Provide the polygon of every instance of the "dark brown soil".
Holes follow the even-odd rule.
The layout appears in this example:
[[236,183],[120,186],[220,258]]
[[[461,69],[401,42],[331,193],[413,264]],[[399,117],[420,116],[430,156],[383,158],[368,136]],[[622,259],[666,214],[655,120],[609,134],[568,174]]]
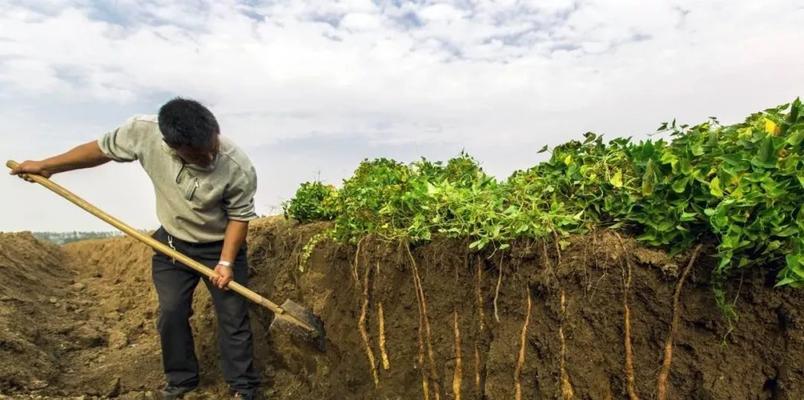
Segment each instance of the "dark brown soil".
[[[422,399],[424,378],[431,399],[517,399],[517,385],[524,399],[582,399],[626,399],[623,305],[623,276],[629,261],[633,273],[629,297],[636,389],[642,399],[655,398],[656,383],[672,313],[672,298],[675,284],[690,255],[669,256],[662,252],[643,248],[626,238],[624,250],[614,235],[605,232],[573,239],[563,251],[541,243],[517,243],[508,254],[468,254],[466,243],[439,239],[408,252],[406,246],[369,237],[358,246],[321,243],[307,263],[299,265],[304,244],[326,224],[295,225],[273,217],[254,222],[250,234],[251,288],[280,303],[288,298],[309,306],[326,321],[328,351],[321,353],[280,333],[266,332],[271,314],[255,306],[252,310],[257,356],[269,399]],[[128,238],[73,243],[61,249],[41,243],[26,234],[3,234],[0,245],[0,392],[20,398],[116,397],[147,400],[162,381],[158,342],[154,327],[157,310],[150,278],[150,250]],[[668,387],[669,399],[804,399],[804,331],[801,308],[804,292],[789,288],[773,289],[773,274],[747,273],[728,286],[729,298],[734,300],[740,318],[730,326],[717,308],[709,282],[712,248],[705,248],[681,292],[681,316]],[[201,391],[189,399],[223,398],[226,392],[218,367],[215,322],[206,289],[199,285],[193,321],[199,358],[203,369]],[[359,326],[367,271],[369,283],[365,327],[378,378],[376,386]],[[389,369],[383,368],[378,309],[382,303]],[[423,320],[413,272],[414,261],[420,277],[427,317]],[[460,352],[456,352],[455,318],[460,334]],[[532,307],[522,344],[529,297]]]

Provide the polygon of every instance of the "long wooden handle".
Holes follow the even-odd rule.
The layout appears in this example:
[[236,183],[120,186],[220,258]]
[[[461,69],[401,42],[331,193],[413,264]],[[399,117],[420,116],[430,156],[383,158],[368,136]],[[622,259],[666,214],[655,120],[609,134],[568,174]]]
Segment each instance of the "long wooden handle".
[[[24,174],[29,178],[106,222],[130,236],[142,242],[156,250],[176,260],[209,278],[218,276],[213,270],[158,241],[150,236],[146,235],[94,206],[68,190],[45,177],[34,174]],[[269,309],[276,314],[282,314],[286,311],[276,304],[242,285],[232,280],[228,285],[230,289],[252,301]],[[6,164],[10,169],[15,169],[19,164],[10,159]]]

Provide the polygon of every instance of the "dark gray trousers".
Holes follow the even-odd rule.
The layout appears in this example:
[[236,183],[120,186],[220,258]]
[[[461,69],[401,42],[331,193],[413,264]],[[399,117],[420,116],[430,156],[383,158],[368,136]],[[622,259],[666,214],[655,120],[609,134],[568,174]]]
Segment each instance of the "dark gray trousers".
[[[157,252],[152,258],[152,274],[159,301],[159,314],[157,325],[161,340],[163,365],[168,385],[184,387],[195,386],[199,384],[199,371],[189,319],[192,314],[192,301],[193,293],[202,275],[182,264]],[[215,287],[204,277],[204,282],[211,295],[217,315],[219,348],[223,373],[226,381],[232,389],[246,393],[254,391],[260,383],[253,364],[253,348],[247,300],[232,291],[225,291]],[[213,269],[219,260],[223,242],[196,244],[171,238],[174,249]],[[239,252],[233,265],[234,281],[244,285],[247,283],[248,267],[246,245]],[[169,234],[162,227],[152,236],[163,243],[169,244]]]

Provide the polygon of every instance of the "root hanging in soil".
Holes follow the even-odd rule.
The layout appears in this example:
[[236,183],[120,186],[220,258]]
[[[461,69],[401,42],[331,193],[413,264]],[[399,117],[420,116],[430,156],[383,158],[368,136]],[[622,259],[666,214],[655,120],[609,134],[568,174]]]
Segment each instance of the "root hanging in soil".
[[352,275],[355,282],[355,285],[359,285],[360,280],[358,271],[359,257],[361,253],[361,246],[366,237],[363,237],[358,241],[355,253],[354,260],[352,264]]
[[557,265],[561,265],[562,256],[560,242],[557,232],[553,229],[553,236],[554,240],[553,242],[555,249],[556,253]]
[[[475,292],[477,312],[478,329],[480,333],[484,332],[485,326],[485,320],[482,290],[482,267],[479,258],[476,258],[475,263],[476,269]],[[482,392],[481,369],[482,367],[480,351],[479,350],[480,340],[479,335],[475,340],[474,350],[475,384],[476,392],[483,396]]]
[[561,289],[560,297],[561,319],[559,328],[560,350],[560,368],[561,390],[563,400],[570,400],[574,398],[574,392],[566,367],[566,342],[563,328],[564,322],[566,319],[566,299],[564,290]]
[[386,347],[385,323],[384,320],[384,311],[382,302],[380,301],[378,304],[378,319],[379,341],[379,347],[380,349],[383,368],[386,371],[390,369],[390,363]]
[[622,254],[626,267],[623,273],[623,299],[624,321],[624,338],[625,360],[624,372],[626,379],[626,387],[630,400],[639,400],[636,388],[634,370],[634,358],[631,337],[631,323],[629,302],[628,298],[632,276],[632,269],[626,248],[620,235],[615,232],[614,233],[618,240],[622,250]]
[[484,305],[481,286],[482,284],[482,265],[478,257],[476,260],[476,294],[477,304],[479,319],[479,331],[483,332],[485,328],[485,322]]
[[546,240],[542,238],[541,242],[541,246],[542,250],[541,255],[541,259],[543,268],[545,268],[549,275],[557,281],[559,280],[556,270],[557,269],[553,267],[559,264],[554,264],[549,254]]
[[[421,304],[419,304],[420,315],[418,333],[418,345],[417,364],[422,378],[423,398],[425,400],[429,400],[429,382],[427,370],[425,363],[424,327],[423,316],[421,309]],[[417,292],[417,300],[418,298],[418,290]]]
[[[390,363],[386,346],[385,321],[382,301],[380,300],[377,305],[378,324],[379,346],[383,370],[390,370]],[[376,263],[376,276],[371,287],[376,287],[377,283],[380,279],[380,275],[381,271],[379,262]]]
[[455,367],[452,387],[454,400],[461,400],[461,396],[462,376],[463,372],[462,367],[462,360],[461,339],[459,323],[459,315],[456,309],[454,312],[454,326],[455,348]]
[[429,385],[428,381],[426,377],[426,372],[425,374],[423,367],[422,369],[422,379],[423,395],[423,399],[425,400],[429,400]]
[[432,335],[427,312],[427,305],[417,264],[411,252],[409,244],[405,244],[405,248],[410,260],[413,272],[414,284],[414,288],[417,292],[420,306],[420,340],[421,338],[421,326],[423,325],[425,336],[424,344],[426,345],[427,355],[429,363],[430,378],[429,379],[432,383],[434,391],[434,399],[439,400],[441,391],[438,381],[438,375],[435,362],[435,358],[432,343]]
[[636,390],[634,372],[633,353],[631,341],[630,309],[625,299],[624,308],[624,336],[625,358],[626,358],[625,365],[625,372],[627,384],[627,388],[630,400],[638,400],[639,398]]
[[418,343],[417,364],[422,380],[423,400],[429,400],[429,383],[427,371],[425,364],[425,360],[424,327],[424,313],[422,309],[422,301],[419,290],[418,283],[414,269],[413,277],[414,289],[417,301],[419,317],[419,322],[417,331],[418,335],[417,345]]
[[360,315],[358,322],[358,328],[364,344],[366,353],[369,363],[371,372],[375,387],[379,387],[379,378],[374,354],[371,345],[366,325],[367,313],[369,302],[369,284],[371,267],[367,267],[364,275],[363,284],[363,296]]
[[514,372],[515,392],[515,400],[522,400],[522,390],[521,375],[523,367],[525,363],[528,325],[529,325],[532,306],[531,296],[529,288],[526,288],[526,304],[527,304],[525,320],[522,329],[520,337],[520,347],[517,361]]
[[474,356],[475,378],[475,384],[476,392],[482,395],[481,390],[481,364],[479,348],[476,342],[474,349]]
[[685,280],[696,260],[703,245],[699,244],[694,250],[689,262],[678,281],[673,298],[673,312],[670,329],[664,347],[664,357],[662,367],[657,379],[657,400],[666,400],[667,382],[670,372],[672,358],[673,342],[677,332],[681,313],[680,296]]
[[498,278],[496,286],[494,299],[493,302],[494,311],[494,315],[496,322],[500,322],[498,311],[498,301],[500,290],[502,280],[503,270],[503,258],[501,255],[500,259],[500,263],[498,271]]

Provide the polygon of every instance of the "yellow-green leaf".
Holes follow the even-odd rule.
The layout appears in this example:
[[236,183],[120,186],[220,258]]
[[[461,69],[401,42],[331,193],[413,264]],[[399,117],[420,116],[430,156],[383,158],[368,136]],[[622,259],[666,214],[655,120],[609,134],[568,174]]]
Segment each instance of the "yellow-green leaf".
[[649,196],[653,194],[654,188],[657,181],[656,171],[654,165],[653,160],[648,160],[645,173],[643,177],[642,186],[642,192],[644,196]]
[[715,177],[710,183],[710,192],[713,196],[718,197],[722,197],[723,193],[722,189],[720,185],[720,181],[719,177]]
[[617,188],[621,188],[623,186],[623,182],[622,171],[618,170],[610,179],[609,181],[613,186]]
[[765,118],[765,130],[768,134],[776,136],[779,132],[779,128],[777,124],[773,121],[767,118]]

